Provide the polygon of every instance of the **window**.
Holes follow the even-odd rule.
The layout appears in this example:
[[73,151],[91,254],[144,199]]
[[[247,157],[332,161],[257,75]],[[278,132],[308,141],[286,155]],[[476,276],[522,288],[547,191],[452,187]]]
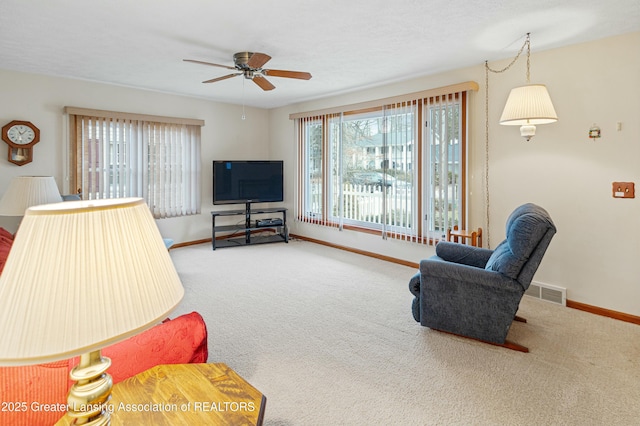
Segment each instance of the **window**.
[[442,238],[453,225],[464,225],[465,197],[467,90],[477,90],[477,83],[466,83],[450,91],[451,87],[406,96],[392,102],[388,100],[341,108],[338,112],[330,111],[323,114],[303,114],[291,115],[296,121],[298,140],[298,185],[296,209],[296,220],[322,225],[379,233],[385,238],[391,237],[426,243],[432,243]]
[[200,129],[203,124],[200,120],[179,119],[91,110],[67,107],[64,111],[69,114],[70,152],[69,166],[71,186],[86,200],[127,197],[141,197],[145,199],[155,218],[176,217],[200,213],[200,163]]

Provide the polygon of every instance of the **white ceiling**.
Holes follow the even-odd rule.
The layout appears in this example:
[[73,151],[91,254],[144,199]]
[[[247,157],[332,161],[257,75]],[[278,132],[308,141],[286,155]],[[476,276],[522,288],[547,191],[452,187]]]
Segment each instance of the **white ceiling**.
[[[640,30],[640,1],[636,0],[428,0],[178,0],[0,0],[0,68],[102,82],[203,98],[221,102],[271,108],[402,80],[515,56],[529,31],[533,52]],[[263,52],[273,57],[263,68],[308,71],[314,76],[310,81],[268,77],[277,89],[266,92],[248,80],[238,77],[211,84],[201,84],[205,80],[229,74],[229,70],[184,62],[184,58],[233,65],[233,54],[239,51]]]

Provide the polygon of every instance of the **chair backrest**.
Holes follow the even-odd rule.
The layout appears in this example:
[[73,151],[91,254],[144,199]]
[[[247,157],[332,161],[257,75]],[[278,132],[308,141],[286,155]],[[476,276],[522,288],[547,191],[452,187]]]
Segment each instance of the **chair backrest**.
[[508,219],[506,225],[506,239],[497,246],[486,265],[486,269],[496,271],[518,281],[522,286],[524,291],[528,288],[548,246],[553,236],[556,232],[556,228],[548,213],[543,208],[531,203],[527,203],[515,209]]

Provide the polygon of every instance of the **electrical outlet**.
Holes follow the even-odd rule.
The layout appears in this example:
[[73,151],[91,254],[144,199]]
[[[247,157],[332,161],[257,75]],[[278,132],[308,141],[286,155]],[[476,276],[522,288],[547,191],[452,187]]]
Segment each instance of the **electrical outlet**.
[[613,198],[635,198],[634,182],[613,182],[612,186]]

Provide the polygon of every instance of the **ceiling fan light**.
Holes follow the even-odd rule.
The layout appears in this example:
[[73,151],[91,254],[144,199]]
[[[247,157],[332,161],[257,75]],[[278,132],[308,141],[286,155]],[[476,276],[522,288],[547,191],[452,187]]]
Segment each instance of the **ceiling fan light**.
[[557,122],[558,118],[548,92],[545,85],[539,84],[532,84],[514,88],[511,91],[508,98],[500,120],[500,124],[505,125],[530,125],[547,124]]

